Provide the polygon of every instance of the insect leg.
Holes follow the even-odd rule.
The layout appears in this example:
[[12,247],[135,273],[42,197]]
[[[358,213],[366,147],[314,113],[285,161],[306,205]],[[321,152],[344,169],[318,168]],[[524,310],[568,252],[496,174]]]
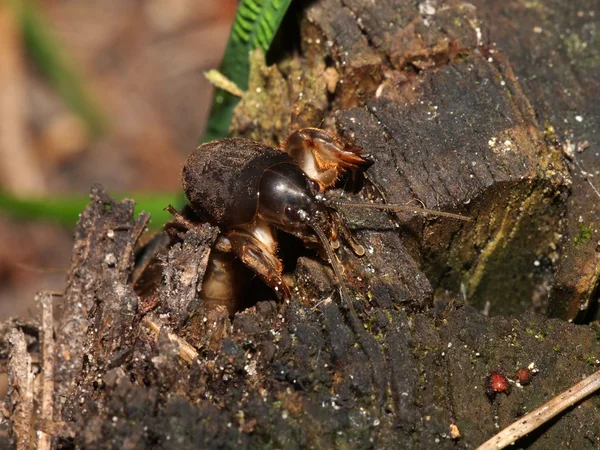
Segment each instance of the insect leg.
[[254,225],[234,230],[227,234],[227,238],[231,244],[231,249],[245,265],[255,272],[268,286],[276,292],[278,296],[286,299],[291,297],[289,287],[282,277],[283,266],[276,254],[276,242],[272,232],[271,226],[262,220],[258,220]]
[[362,167],[366,168],[372,164],[371,156],[361,153],[357,147],[347,147],[340,141],[323,130],[312,128],[303,128],[291,134],[287,139],[283,147],[284,151],[294,158],[305,173],[320,185],[321,191],[333,185],[341,174],[347,170]]
[[351,247],[354,253],[358,256],[362,256],[365,254],[365,250],[363,246],[356,240],[348,228],[345,221],[341,217],[339,212],[332,213],[332,219],[335,221],[336,227],[339,230],[346,241]]
[[[168,212],[173,216],[173,219],[164,225],[164,230],[167,235],[173,239],[182,241],[185,233],[196,226],[193,222],[185,217],[185,215],[177,211],[172,205],[169,205],[164,209]],[[187,208],[189,207],[185,207],[184,210]]]

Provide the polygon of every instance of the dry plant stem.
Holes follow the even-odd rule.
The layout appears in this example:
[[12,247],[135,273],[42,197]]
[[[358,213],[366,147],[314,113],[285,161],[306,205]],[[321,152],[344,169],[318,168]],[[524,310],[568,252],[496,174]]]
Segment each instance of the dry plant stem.
[[[167,335],[170,341],[177,344],[179,347],[179,356],[184,360],[190,364],[198,358],[198,354],[194,347],[173,333],[171,332],[167,332]],[[162,325],[158,324],[148,317],[144,318],[144,324],[147,326],[155,340],[157,339]]]
[[600,371],[597,371],[574,386],[563,392],[545,404],[523,417],[506,428],[489,440],[480,446],[477,450],[497,450],[502,449],[510,445],[519,439],[542,425],[563,411],[594,392],[600,388]]
[[37,193],[44,191],[44,183],[43,178],[27,137],[26,116],[23,106],[28,102],[24,84],[26,79],[22,54],[20,33],[15,14],[17,7],[12,8],[9,2],[0,2],[0,170],[3,187],[7,188],[16,194]]
[[239,98],[243,97],[244,93],[234,82],[230,80],[218,71],[213,69],[206,72],[204,74],[207,80],[216,87],[225,91]]
[[[53,308],[52,304],[53,298],[53,294],[48,292],[42,292],[39,297],[42,311],[41,330],[42,381],[41,408],[41,420],[52,421],[53,417],[54,374],[54,356],[53,317]],[[40,450],[49,450],[51,447],[51,435],[39,430],[38,437],[38,444],[37,448]]]
[[34,378],[31,368],[31,358],[27,351],[27,346],[24,334],[21,330],[14,329],[9,332],[8,339],[10,350],[8,364],[8,377],[9,387],[6,404],[10,412],[10,419],[12,422],[12,431],[17,450],[25,450],[30,448],[31,437],[30,433],[33,417],[33,384]]

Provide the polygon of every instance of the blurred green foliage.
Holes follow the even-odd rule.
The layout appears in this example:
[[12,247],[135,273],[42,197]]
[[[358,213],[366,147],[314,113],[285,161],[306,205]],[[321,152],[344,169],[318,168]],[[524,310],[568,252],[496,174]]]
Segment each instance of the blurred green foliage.
[[106,127],[107,120],[104,113],[97,102],[93,98],[79,74],[58,41],[51,28],[34,2],[30,0],[9,0],[19,23],[25,48],[33,63],[47,79],[65,102],[85,123],[92,136],[96,137],[102,134]]
[[[25,47],[31,59],[69,106],[75,112],[84,120],[92,136],[99,136],[106,128],[106,117],[85,87],[82,79],[75,69],[34,2],[30,0],[7,0],[19,21]],[[247,90],[249,71],[249,52],[258,47],[268,50],[292,0],[242,0],[239,5],[220,69],[221,73],[243,90]],[[83,195],[60,195],[41,198],[21,198],[0,191],[0,212],[27,220],[48,220],[68,226],[74,226],[81,212],[88,203],[88,197]],[[239,99],[218,88],[214,96],[212,107],[203,141],[209,141],[227,136],[233,109]],[[138,211],[145,210],[152,215],[151,227],[159,228],[171,217],[163,208],[170,204],[177,206],[183,202],[181,194],[128,193],[127,197],[135,199]]]
[[[22,198],[0,192],[0,211],[20,219],[29,220],[43,220],[60,224],[71,227],[75,225],[80,214],[89,202],[89,197],[85,195],[66,195]],[[181,202],[179,193],[134,193],[125,195],[114,195],[113,197],[120,199],[127,197],[135,200],[137,211],[146,211],[150,213],[152,218],[149,228],[158,229],[172,217],[164,208],[170,204],[175,205]]]

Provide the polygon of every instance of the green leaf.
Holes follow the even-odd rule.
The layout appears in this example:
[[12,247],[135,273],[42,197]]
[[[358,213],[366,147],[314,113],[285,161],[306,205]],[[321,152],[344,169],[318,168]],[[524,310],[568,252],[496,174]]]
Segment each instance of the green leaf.
[[[239,5],[227,46],[219,71],[241,89],[245,91],[248,87],[249,65],[249,52],[259,47],[266,53],[270,46],[292,0],[243,0]],[[239,102],[238,98],[220,89],[216,89],[210,114],[202,141],[206,142],[228,136],[228,130],[234,107]]]
[[[89,195],[69,195],[38,197],[17,197],[0,191],[0,213],[28,220],[39,220],[50,221],[71,227],[75,226],[80,214],[89,202]],[[175,193],[160,193],[156,194],[148,193],[136,194],[130,193],[126,195],[114,196],[118,198],[133,198],[136,202],[136,210],[150,212],[152,219],[149,228],[158,229],[171,218],[170,214],[163,209],[170,204],[177,206],[181,203],[181,194]]]

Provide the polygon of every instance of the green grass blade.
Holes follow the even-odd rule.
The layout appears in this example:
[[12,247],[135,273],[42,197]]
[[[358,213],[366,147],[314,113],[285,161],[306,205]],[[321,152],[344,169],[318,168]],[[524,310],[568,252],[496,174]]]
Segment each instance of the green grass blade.
[[[41,197],[17,197],[0,191],[0,214],[5,214],[10,216],[27,220],[40,220],[53,222],[70,227],[74,227],[80,214],[89,202],[89,195],[68,195]],[[177,206],[181,203],[181,194],[175,193],[161,193],[155,194],[143,193],[141,194],[131,194],[115,196],[117,198],[133,198],[136,203],[136,211],[148,211],[152,217],[150,228],[158,229],[171,218],[170,214],[163,209],[170,204]]]
[[[238,8],[224,56],[219,71],[243,90],[247,90],[248,86],[249,64],[249,52],[259,47],[267,52],[292,0],[242,0]],[[206,142],[227,136],[233,110],[240,99],[220,89],[216,89],[213,100],[211,111],[202,141]]]

